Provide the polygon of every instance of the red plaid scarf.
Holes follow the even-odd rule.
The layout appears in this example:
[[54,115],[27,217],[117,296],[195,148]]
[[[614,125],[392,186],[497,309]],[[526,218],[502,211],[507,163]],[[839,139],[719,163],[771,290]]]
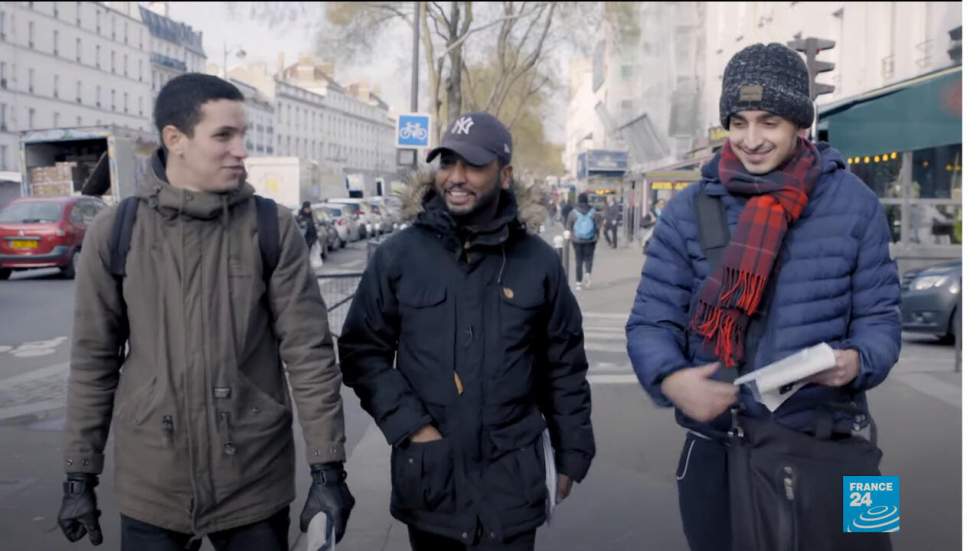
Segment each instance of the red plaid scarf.
[[744,353],[744,338],[749,319],[758,309],[779,250],[790,225],[800,217],[807,205],[809,196],[821,173],[818,151],[810,141],[800,138],[794,156],[780,167],[765,175],[753,175],[746,170],[727,141],[720,155],[719,177],[728,192],[734,195],[752,195],[739,217],[734,234],[723,253],[720,265],[715,267],[707,279],[698,298],[690,324],[691,329],[704,336],[706,343],[714,342],[714,352],[729,368],[741,361]]

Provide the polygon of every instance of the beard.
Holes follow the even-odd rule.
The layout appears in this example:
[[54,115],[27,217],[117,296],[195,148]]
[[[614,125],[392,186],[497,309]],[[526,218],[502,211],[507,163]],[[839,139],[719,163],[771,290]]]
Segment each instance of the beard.
[[447,200],[445,196],[452,187],[447,187],[443,194],[443,198],[451,215],[465,222],[483,221],[493,216],[495,213],[501,191],[502,177],[499,173],[492,188],[481,193],[474,193],[475,197],[473,203],[468,206],[454,206]]

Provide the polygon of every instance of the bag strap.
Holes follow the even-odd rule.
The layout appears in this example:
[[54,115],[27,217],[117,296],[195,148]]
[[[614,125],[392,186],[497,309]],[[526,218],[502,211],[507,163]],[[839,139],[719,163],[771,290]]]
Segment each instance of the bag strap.
[[720,197],[709,195],[702,189],[696,196],[696,205],[699,243],[704,254],[709,263],[711,271],[720,263],[722,254],[730,239],[725,209]]
[[139,206],[139,198],[135,196],[124,198],[120,203],[113,222],[110,239],[110,273],[118,280],[125,276],[125,269],[126,259],[129,251],[132,234]]
[[272,273],[278,264],[280,253],[278,209],[275,200],[255,195],[254,198],[257,216],[258,242],[263,265],[263,279],[267,284]]

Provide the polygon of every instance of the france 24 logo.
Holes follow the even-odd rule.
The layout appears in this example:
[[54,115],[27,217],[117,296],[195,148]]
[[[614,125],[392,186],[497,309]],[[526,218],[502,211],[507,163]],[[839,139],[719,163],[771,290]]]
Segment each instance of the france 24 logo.
[[887,532],[897,532],[900,528],[900,478],[896,476],[843,476],[843,531],[856,533]]

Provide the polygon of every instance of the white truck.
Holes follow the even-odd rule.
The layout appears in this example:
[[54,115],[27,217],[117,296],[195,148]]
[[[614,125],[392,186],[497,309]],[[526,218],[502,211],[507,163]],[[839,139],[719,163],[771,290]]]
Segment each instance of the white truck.
[[257,194],[273,199],[284,206],[294,210],[299,208],[304,201],[319,202],[321,198],[320,172],[316,163],[297,157],[247,157],[245,161],[247,180],[255,189]]
[[145,169],[145,161],[158,147],[156,136],[149,132],[112,125],[108,126],[62,128],[27,131],[21,135],[21,196],[100,195],[108,203],[115,203],[134,193]]

